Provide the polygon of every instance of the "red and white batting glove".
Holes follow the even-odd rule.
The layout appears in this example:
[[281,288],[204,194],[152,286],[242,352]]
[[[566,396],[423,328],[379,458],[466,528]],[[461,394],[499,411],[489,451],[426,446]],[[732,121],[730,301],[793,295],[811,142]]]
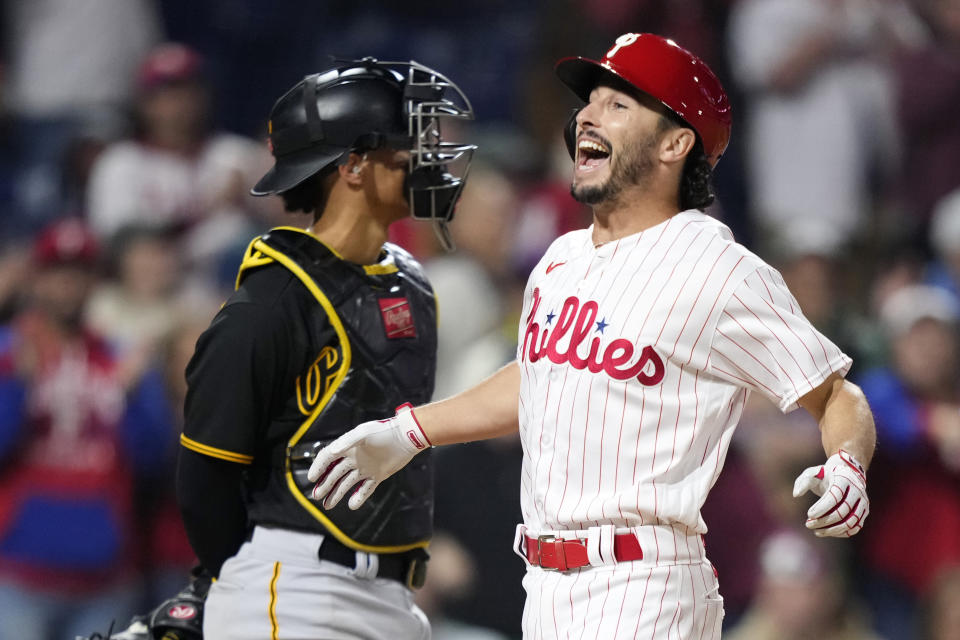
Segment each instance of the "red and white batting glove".
[[822,497],[810,507],[807,514],[806,528],[813,530],[818,537],[850,537],[860,531],[869,512],[869,499],[866,492],[865,468],[846,451],[841,449],[822,465],[805,469],[795,481],[793,496],[798,497],[810,490]]
[[379,484],[407,464],[416,454],[432,445],[415,418],[411,405],[406,404],[399,407],[395,416],[388,419],[363,423],[344,434],[319,451],[308,472],[308,480],[316,483],[312,493],[313,500],[323,500],[323,508],[330,509],[337,505],[349,489],[359,484],[348,502],[349,509],[356,510],[367,500]]

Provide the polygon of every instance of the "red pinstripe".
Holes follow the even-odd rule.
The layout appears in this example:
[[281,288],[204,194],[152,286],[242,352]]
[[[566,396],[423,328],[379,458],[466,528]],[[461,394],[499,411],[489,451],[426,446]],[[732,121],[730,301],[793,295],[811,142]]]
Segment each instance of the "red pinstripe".
[[[633,299],[633,304],[625,317],[625,327],[637,304],[645,292],[647,287],[653,278],[655,270],[651,270],[645,283],[635,295]],[[684,229],[692,223],[688,222],[677,233],[670,244],[666,249],[663,255],[668,255],[673,247],[679,239]],[[652,248],[647,254],[635,272],[636,275],[646,260],[653,253]],[[623,296],[620,301],[622,301],[628,297]],[[613,308],[615,312],[619,304],[619,300],[617,306]],[[654,246],[659,243],[660,237],[657,241]]]
[[[572,447],[572,425],[575,414],[575,408],[576,400],[579,396],[579,388],[582,377],[577,375],[575,391],[572,397],[573,399],[571,409],[570,421],[568,426],[567,447],[567,455],[564,470],[564,488],[556,512],[554,520],[551,524],[559,528],[560,516],[565,498],[570,476],[569,467],[570,454]],[[557,449],[557,440],[558,434],[555,434],[554,441],[554,455]],[[551,465],[548,472],[552,477],[553,456],[551,459]],[[548,479],[548,486],[546,496],[550,495]],[[545,498],[545,507],[544,511],[546,511],[546,497]],[[558,419],[559,417],[559,404],[558,406]]]
[[726,287],[730,279],[744,258],[741,256],[728,274],[713,304],[695,341],[691,348],[690,358],[688,359],[686,364],[689,365],[692,360],[693,354],[706,327],[721,296],[720,295]]
[[[672,280],[675,273],[678,267],[683,261],[690,249],[702,233],[702,229],[697,235],[693,237],[681,255],[674,264],[668,276],[663,279],[663,284],[658,292],[650,302],[645,318],[641,325],[638,335],[638,339],[642,335],[648,320],[653,311],[657,306],[660,296],[666,289],[668,285]],[[635,305],[640,300],[639,294],[635,301]]]
[[673,431],[673,440],[670,460],[667,466],[668,469],[672,467],[673,462],[675,458],[676,442],[677,434],[679,430],[679,422],[683,406],[681,400],[681,394],[680,392],[684,370],[682,367],[679,372],[677,386],[677,406],[676,419]]
[[[704,614],[702,620],[702,624],[699,636],[699,640],[703,640],[704,633],[708,627],[708,620],[709,608]],[[704,588],[704,595],[706,595],[708,591],[706,581],[704,577],[705,570],[702,566],[699,572]],[[713,634],[711,629],[711,638]]]
[[767,292],[770,304],[774,304],[774,298],[772,292],[771,292],[767,283],[761,275],[760,272],[760,267],[754,273],[763,285]]
[[[770,309],[790,332],[804,347],[810,357],[812,363],[816,366],[816,360],[806,343],[802,341],[790,325],[786,321],[774,305],[767,303]],[[791,351],[783,344],[785,350],[792,356],[799,367],[799,363]],[[773,335],[777,336],[779,342],[779,338],[775,332]],[[763,326],[766,326],[765,322]]]
[[653,532],[654,534],[654,538],[656,550],[655,562],[659,564],[660,558],[660,553],[659,536],[655,528]]
[[[629,592],[629,588],[632,575],[629,571],[627,574],[627,582],[623,590],[623,597],[618,611],[619,611],[614,631],[613,637],[616,637],[621,622],[627,595]],[[650,569],[647,579],[648,583],[652,573],[652,569]],[[609,585],[609,577],[608,579],[608,587]],[[642,609],[642,601],[641,603],[641,611]],[[616,567],[614,571],[616,574]],[[599,635],[599,628],[598,633]]]
[[[744,331],[747,335],[767,350],[773,360],[786,377],[793,387],[796,395],[800,395],[796,384],[793,379],[777,358],[767,346],[755,337],[734,318],[730,316]],[[718,328],[716,332],[737,347],[751,358],[774,378],[778,379],[776,373],[767,367],[764,363],[745,347],[739,343],[732,337],[728,335]]]
[[[730,410],[725,424],[731,424],[731,420],[734,410],[738,404],[742,408],[746,401],[747,389],[743,389],[739,395],[740,399],[739,403],[731,402],[730,406]],[[711,487],[716,481],[720,472],[720,455],[722,447],[718,446],[716,448],[716,458],[714,462],[714,470],[712,474]],[[718,435],[718,443],[720,438],[722,438],[723,432],[721,431]]]
[[[676,287],[677,293],[667,313],[663,324],[654,342],[659,342],[666,327],[672,324],[671,319],[675,308],[680,298],[694,274],[698,273],[698,265],[694,265],[686,276],[682,284]],[[676,346],[691,315],[696,306],[693,304],[688,312],[674,345],[674,351],[670,353],[671,357],[675,352]],[[706,275],[697,296],[701,293],[718,261],[726,250],[726,248],[716,258],[710,270]],[[718,239],[715,236],[708,239],[708,245],[701,250],[701,255],[705,254],[713,243]]]
[[[544,522],[548,522],[546,514],[546,501],[550,493],[550,485],[552,481],[552,468],[557,446],[557,438],[558,434],[554,431],[553,438],[553,449],[551,455],[551,461],[548,468],[547,487],[543,501],[544,505],[541,516]],[[564,373],[564,379],[561,388],[560,395],[562,398],[567,378],[567,374],[570,368],[565,368]],[[557,415],[554,422],[555,425],[559,419],[560,409],[560,403],[558,403],[557,410]],[[535,475],[538,479],[541,477],[539,473],[539,460],[538,465]],[[542,422],[541,427],[541,445],[543,436],[544,431]],[[542,450],[542,445],[540,458],[543,459]]]
[[[583,430],[582,455],[580,475],[581,481],[579,497],[571,513],[571,521],[577,513],[583,498],[586,472],[586,444],[588,427],[590,420],[590,410],[593,384],[597,378],[594,376],[590,376],[590,386],[586,395],[587,401],[586,419]],[[578,519],[578,528],[583,528],[583,522]],[[602,438],[601,441],[601,464],[599,465],[602,469]]]
[[[604,465],[603,452],[605,440],[604,436],[610,385],[610,380],[607,378],[605,392],[604,405],[601,417],[600,452],[599,453],[599,469],[597,491],[586,508],[588,516],[592,511],[594,504],[603,492],[603,486],[602,481]],[[604,503],[601,503],[601,517],[605,518],[604,507]],[[595,519],[594,524],[600,527],[600,521]]]
[[568,640],[570,636],[570,631],[574,624],[573,609],[574,607],[572,594],[575,588],[576,584],[582,576],[582,572],[577,572],[572,585],[569,585],[568,590],[570,620],[567,629],[567,636]]
[[[642,271],[643,267],[646,263],[647,259],[651,257],[673,221],[672,218],[663,228],[660,235],[654,241],[645,253],[628,281],[632,282],[635,277]],[[637,293],[634,302],[635,306],[638,297],[642,296],[647,286],[653,278],[654,271],[652,269],[648,276],[647,280]],[[620,303],[627,299],[627,296],[621,296],[613,308],[612,313],[616,313]],[[679,236],[676,235],[664,255],[667,254],[676,242]],[[628,319],[633,308],[627,314]],[[686,228],[686,224],[680,231]]]
[[[587,622],[589,619],[589,613],[592,602],[592,585],[596,583],[599,577],[598,575],[595,575],[593,580],[587,585],[587,593],[588,597],[587,602],[587,606],[585,611],[581,628],[580,638],[582,639],[585,632],[586,632]],[[601,610],[601,618],[602,616],[602,608]],[[572,608],[572,601],[571,606]]]
[[559,578],[554,578],[554,585],[553,592],[550,597],[553,617],[554,629],[554,638],[559,638],[559,630],[557,625],[556,612],[556,598],[557,592],[560,582]]
[[[771,275],[785,291],[789,291],[785,281],[780,273],[772,269],[768,269]],[[829,362],[830,358],[827,353],[825,346],[820,338],[819,331],[815,331],[814,335],[824,354],[825,362]],[[796,301],[791,293],[789,303],[792,312],[796,313],[795,305]],[[797,303],[797,309],[799,306]]]
[[[629,260],[622,260],[619,268],[616,274],[612,277],[611,282],[618,282],[621,274],[624,268],[627,264]],[[644,232],[640,232],[637,237],[636,241],[630,251],[631,254],[639,245],[644,235]],[[602,300],[599,301],[601,306],[605,305],[606,301],[613,289],[613,287],[608,287]],[[641,261],[640,265],[641,267],[650,254],[648,250]],[[611,257],[611,261],[616,254],[616,250]],[[619,248],[619,240],[616,247]],[[661,231],[661,238],[663,233]],[[653,247],[656,243],[655,240]]]
[[[675,610],[668,627],[668,631],[667,640],[673,635],[673,630],[679,626],[679,617],[681,609],[681,601],[679,597],[678,597]],[[679,629],[677,629],[678,633],[679,638]]]
[[[537,466],[532,473],[535,479],[539,479],[539,467],[540,463],[543,459],[543,439],[546,414],[546,410],[549,405],[549,401],[551,381],[548,373],[544,410],[542,415],[539,442],[539,447],[540,451],[537,462]],[[545,520],[545,509],[537,508],[536,501],[536,494],[534,494],[533,507],[538,513],[541,520]],[[561,389],[561,394],[566,381],[566,373]],[[548,480],[548,491],[549,489],[549,478]],[[547,498],[545,493],[544,500]],[[559,415],[559,407],[558,412]]]
[[[651,568],[649,572],[644,586],[644,590],[643,595],[641,601],[639,612],[642,612],[644,609],[645,601],[648,590],[651,576],[652,578],[653,569]],[[638,613],[636,626],[634,632],[634,637],[636,637],[637,630],[639,627],[639,623],[642,616]]]
[[[691,614],[692,618],[691,631],[694,629],[697,619],[697,599],[696,590],[693,577],[693,565],[687,565],[688,575],[689,573],[690,591],[690,600],[692,603]],[[689,552],[689,543],[687,543],[688,554]]]
[[[662,422],[664,405],[663,400],[663,384],[659,385],[659,411],[657,424],[655,432],[655,439],[651,461],[651,474],[653,473],[658,445],[659,430]],[[651,485],[653,489],[654,504],[653,507],[653,516],[655,522],[659,516],[658,503],[658,494],[656,488],[656,482],[655,477],[651,477]],[[639,503],[636,510],[639,511]],[[658,561],[659,559],[659,547],[658,549]]]
[[[620,429],[618,436],[616,460],[614,484],[615,490],[619,491],[619,465],[621,445],[623,430],[623,424],[626,412],[627,390],[627,385],[624,381],[623,385],[624,395],[624,404],[621,412]],[[622,496],[617,500],[618,510],[622,521],[624,517],[621,504]],[[636,457],[634,457],[634,475],[636,468]],[[643,407],[641,409],[641,422],[642,424]]]
[[[743,306],[745,310],[752,314],[757,320],[777,341],[794,362],[797,368],[802,371],[803,367],[798,361],[796,356],[787,345],[783,342],[778,333],[763,320],[754,310],[735,294],[734,297]],[[806,346],[792,330],[774,306],[768,307],[775,313],[780,320],[794,335],[804,346],[814,365],[816,364],[812,354]]]
[[[667,566],[667,576],[665,581],[664,590],[661,598],[658,612],[650,638],[654,640],[656,636],[656,631],[662,612],[664,599],[669,587],[672,570],[672,566]],[[634,635],[636,638],[637,631],[635,629]],[[636,625],[639,627],[639,617]]]
[[693,388],[695,398],[694,417],[692,422],[691,437],[687,448],[686,453],[690,452],[696,437],[697,428],[699,425],[699,408],[700,404],[698,391],[699,369],[695,371],[695,376]]
[[[607,586],[604,597],[604,601],[601,605],[601,612],[600,619],[597,626],[597,632],[595,636],[595,640],[599,640],[599,634],[602,627],[605,614],[605,609],[610,590],[610,577],[611,573],[616,573],[616,568],[611,572],[607,572]],[[628,574],[627,588],[629,585],[630,575]],[[626,586],[624,592],[624,601],[626,597]],[[622,615],[623,602],[620,609],[621,615]],[[619,623],[619,616],[618,621]]]
[[[730,424],[730,420],[733,414],[736,403],[735,398],[731,398],[726,419],[724,424]],[[701,468],[706,459],[706,455],[709,450],[712,438],[708,438],[700,464]],[[745,402],[746,389],[744,389],[741,395]],[[718,434],[718,442],[722,435],[722,430]]]
[[[636,453],[640,448],[640,436],[642,432],[642,427],[644,420],[646,396],[646,392],[642,394],[640,416],[638,422],[639,427],[637,430],[637,441],[634,453],[634,465],[632,477],[632,484],[636,484],[636,474],[639,457]],[[644,524],[644,519],[642,514],[640,514],[641,524]]]
[[754,377],[735,362],[721,352],[716,352],[719,357],[721,357],[729,363],[736,369],[742,373],[746,378],[742,378],[714,364],[712,370],[723,374],[742,382],[747,386],[752,386],[756,388],[762,388],[768,391],[770,395],[775,397],[782,401],[783,396],[764,384]]

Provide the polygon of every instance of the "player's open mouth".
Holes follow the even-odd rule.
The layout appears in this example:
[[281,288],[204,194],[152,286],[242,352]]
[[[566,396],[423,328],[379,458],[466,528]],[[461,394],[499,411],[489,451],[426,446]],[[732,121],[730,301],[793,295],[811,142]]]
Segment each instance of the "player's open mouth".
[[589,171],[594,171],[605,163],[610,158],[610,147],[604,143],[593,139],[581,138],[578,143],[576,168],[578,172]]

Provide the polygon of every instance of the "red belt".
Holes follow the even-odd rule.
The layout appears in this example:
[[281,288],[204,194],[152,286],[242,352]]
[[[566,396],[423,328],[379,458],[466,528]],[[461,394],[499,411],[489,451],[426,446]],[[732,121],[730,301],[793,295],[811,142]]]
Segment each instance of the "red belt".
[[[564,571],[592,564],[588,556],[587,544],[585,540],[556,538],[550,534],[537,537],[524,536],[526,543],[526,558],[531,565],[538,566],[546,570],[553,570]],[[639,560],[643,558],[643,552],[635,535],[629,533],[614,535],[614,557],[617,562]]]

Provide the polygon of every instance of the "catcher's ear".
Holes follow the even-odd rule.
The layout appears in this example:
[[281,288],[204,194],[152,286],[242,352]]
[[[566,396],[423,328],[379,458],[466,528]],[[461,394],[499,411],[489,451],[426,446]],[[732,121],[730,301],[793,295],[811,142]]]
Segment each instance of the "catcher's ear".
[[571,159],[575,159],[576,143],[576,132],[577,124],[576,119],[577,115],[581,109],[578,108],[573,110],[564,127],[563,133],[565,144]]

